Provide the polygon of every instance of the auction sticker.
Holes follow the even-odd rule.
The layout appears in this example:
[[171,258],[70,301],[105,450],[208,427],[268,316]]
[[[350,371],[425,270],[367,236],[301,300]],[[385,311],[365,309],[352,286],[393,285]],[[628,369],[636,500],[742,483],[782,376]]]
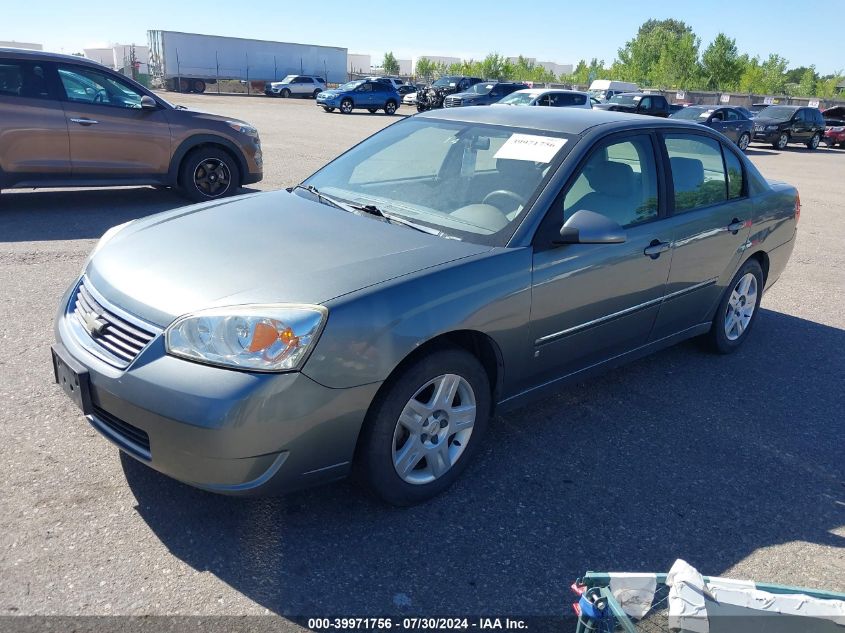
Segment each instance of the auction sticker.
[[557,153],[566,143],[566,139],[555,137],[524,134],[513,134],[499,149],[493,157],[497,159],[509,159],[548,163],[552,160]]

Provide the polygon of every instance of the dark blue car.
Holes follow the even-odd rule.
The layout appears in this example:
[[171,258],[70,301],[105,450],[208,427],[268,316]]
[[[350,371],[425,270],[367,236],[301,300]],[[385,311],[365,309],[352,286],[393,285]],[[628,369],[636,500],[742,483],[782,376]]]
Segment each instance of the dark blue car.
[[344,84],[338,88],[324,91],[317,95],[316,103],[327,112],[332,112],[338,108],[342,114],[349,114],[355,109],[367,109],[370,113],[374,113],[378,110],[383,109],[387,115],[393,115],[401,103],[401,97],[393,86],[384,82],[369,80],[356,80]]

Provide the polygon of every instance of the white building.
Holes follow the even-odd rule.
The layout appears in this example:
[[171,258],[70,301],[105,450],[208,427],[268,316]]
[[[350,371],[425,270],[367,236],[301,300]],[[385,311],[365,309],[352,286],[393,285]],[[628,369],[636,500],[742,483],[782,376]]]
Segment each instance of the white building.
[[537,64],[558,77],[563,74],[570,75],[573,71],[573,64],[561,64],[554,62],[544,62],[537,62]]
[[414,64],[412,59],[397,59],[399,66],[399,76],[410,76],[414,74]]
[[372,64],[371,55],[367,54],[355,54],[349,53],[347,56],[347,72],[352,73],[366,74],[371,72]]
[[43,44],[11,41],[0,41],[0,47],[7,48],[14,48],[31,50],[42,51],[43,49]]
[[97,62],[114,70],[119,70],[128,69],[132,55],[132,48],[134,48],[135,61],[139,64],[138,72],[142,74],[149,74],[149,47],[144,45],[118,44],[108,48],[87,48],[83,50],[84,54],[86,58]]

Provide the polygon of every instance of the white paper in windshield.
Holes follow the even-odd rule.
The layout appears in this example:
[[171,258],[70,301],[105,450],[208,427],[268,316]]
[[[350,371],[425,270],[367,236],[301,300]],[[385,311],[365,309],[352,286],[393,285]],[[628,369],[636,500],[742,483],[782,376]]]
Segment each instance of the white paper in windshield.
[[556,137],[522,134],[512,134],[510,138],[501,146],[494,156],[494,158],[521,160],[546,163],[550,162],[561,148],[565,145],[566,139]]

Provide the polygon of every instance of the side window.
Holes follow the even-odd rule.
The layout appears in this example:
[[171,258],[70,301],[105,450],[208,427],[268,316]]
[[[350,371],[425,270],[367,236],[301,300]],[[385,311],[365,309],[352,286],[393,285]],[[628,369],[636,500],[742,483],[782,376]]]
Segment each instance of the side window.
[[733,151],[724,146],[722,148],[727,172],[728,188],[728,199],[734,199],[743,197],[744,187],[744,174],[742,165],[740,160]]
[[45,68],[39,64],[34,64],[27,62],[15,60],[0,60],[0,96],[32,98],[37,99],[47,99],[51,98],[48,82],[46,78]]
[[701,136],[683,135],[667,135],[664,139],[670,162],[674,191],[675,213],[683,212],[720,203],[726,201],[726,181],[720,143],[713,139]]
[[553,105],[552,100],[552,95],[543,95],[539,100],[538,98],[537,105],[540,106],[549,106]]
[[740,118],[737,112],[733,110],[726,110],[726,117],[728,121],[738,121],[741,119]]
[[586,95],[576,94],[568,95],[568,98],[571,99],[571,105],[579,106],[586,104],[587,100]]
[[85,67],[59,66],[58,72],[67,100],[73,102],[101,105],[122,108],[137,109],[141,107],[141,99],[143,95],[127,84],[112,76],[96,69],[90,69]]
[[374,89],[373,88],[372,84],[368,83],[363,83],[365,84],[361,84],[358,88],[357,91],[362,92],[370,92]]
[[577,211],[583,209],[602,213],[625,228],[655,219],[658,215],[657,173],[651,137],[643,135],[610,144],[595,150],[565,195],[563,203],[563,217],[564,221]]
[[638,105],[638,109],[643,110],[647,110],[652,108],[652,101],[651,97],[646,96],[641,99]]

